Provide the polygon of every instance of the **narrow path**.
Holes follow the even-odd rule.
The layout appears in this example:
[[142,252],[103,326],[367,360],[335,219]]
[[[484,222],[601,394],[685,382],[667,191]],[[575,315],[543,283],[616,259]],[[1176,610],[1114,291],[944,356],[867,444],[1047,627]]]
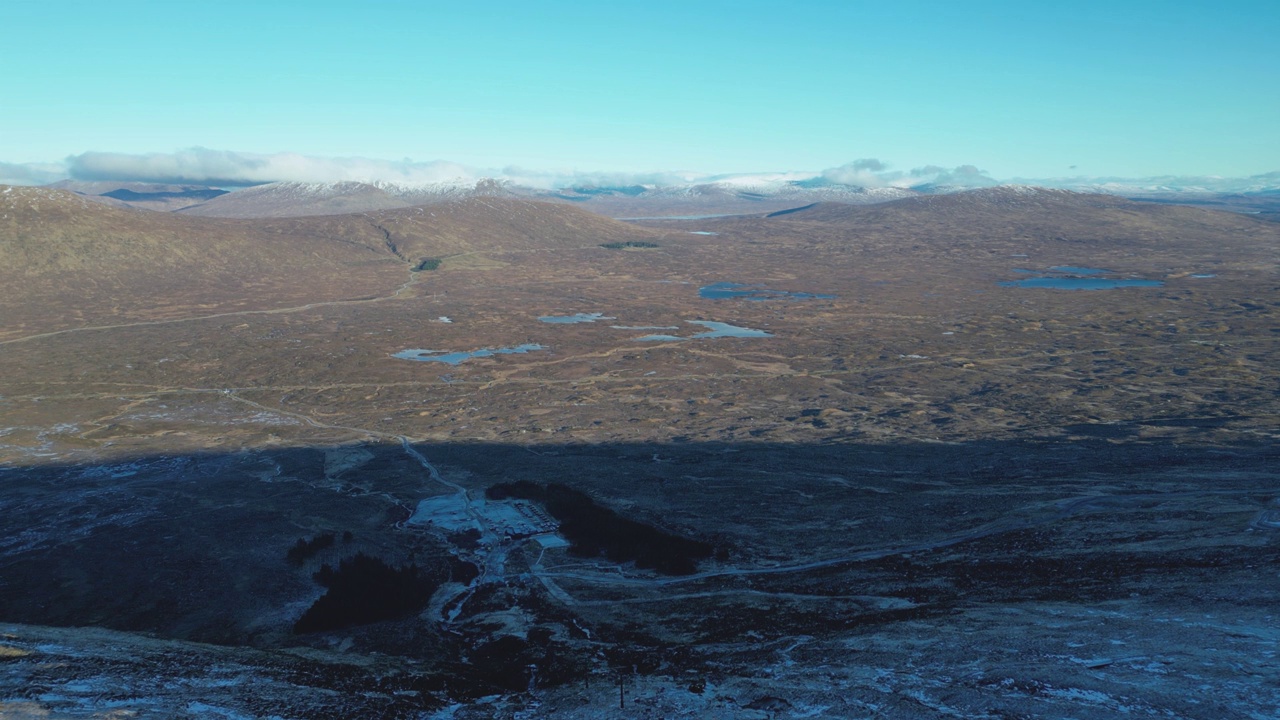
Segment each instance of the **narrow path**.
[[[463,505],[467,514],[474,520],[484,536],[494,537],[494,533],[483,516],[475,508],[465,488],[444,478],[434,464],[419,450],[411,445],[415,440],[407,436],[366,429],[320,422],[304,414],[270,407],[241,397],[234,392],[228,390],[222,392],[225,396],[244,404],[268,412],[281,414],[301,420],[311,426],[324,429],[348,431],[377,439],[398,441],[404,452],[426,471],[430,480],[451,490]],[[491,550],[477,557],[481,565],[480,572],[462,591],[447,599],[441,605],[441,610],[449,614],[440,618],[442,624],[449,625],[454,622],[469,598],[485,583],[504,581],[506,556],[518,543],[512,540],[493,544]],[[407,507],[396,498],[387,493],[379,493],[412,516],[416,509]],[[397,528],[404,528],[404,521],[396,524]]]
[[396,436],[400,441],[405,452],[427,470],[429,475],[432,480],[453,490],[457,493],[461,494],[465,496],[467,491],[463,487],[443,478],[434,465],[418,450],[410,444],[410,439],[404,436]]
[[285,314],[305,311],[322,307],[354,305],[376,303],[396,299],[418,281],[416,274],[389,295],[341,300],[315,302],[299,306],[261,310],[248,310],[172,319],[72,328],[4,340],[0,340],[0,345],[13,344],[81,332],[111,330],[147,326],[166,325],[242,316]]

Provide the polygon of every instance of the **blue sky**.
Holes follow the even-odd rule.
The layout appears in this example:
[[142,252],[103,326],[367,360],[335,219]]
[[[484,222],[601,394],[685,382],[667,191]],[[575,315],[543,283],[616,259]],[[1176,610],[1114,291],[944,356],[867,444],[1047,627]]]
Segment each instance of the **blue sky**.
[[973,164],[998,177],[1139,176],[1178,174],[1250,175],[1280,168],[1280,2],[833,2],[376,2],[60,2],[7,0],[0,9],[0,162],[53,162],[88,151],[162,154],[196,146],[247,153],[453,161],[471,166],[633,171],[680,170],[727,173],[772,170],[822,170],[860,158],[880,158],[896,169]]

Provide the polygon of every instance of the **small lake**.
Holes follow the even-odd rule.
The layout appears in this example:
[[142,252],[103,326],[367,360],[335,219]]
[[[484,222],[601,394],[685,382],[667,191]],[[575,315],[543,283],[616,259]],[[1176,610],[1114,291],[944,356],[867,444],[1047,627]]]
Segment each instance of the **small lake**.
[[538,344],[524,344],[518,346],[503,348],[486,348],[474,351],[460,352],[451,352],[417,349],[407,349],[391,355],[396,358],[422,362],[439,362],[451,365],[455,365],[472,358],[508,354],[522,354],[547,348]]
[[686,321],[692,324],[701,325],[709,329],[708,331],[692,335],[693,339],[728,337],[743,338],[753,338],[772,337],[772,334],[765,331],[740,327],[721,322],[707,321]]
[[578,313],[578,314],[563,316],[542,316],[538,317],[539,321],[544,323],[559,324],[569,324],[590,323],[600,320],[612,320],[617,318],[603,316],[603,313]]
[[[1068,265],[1050,266],[1047,271],[1020,269],[1013,269],[1015,273],[1035,276],[1017,280],[998,282],[1001,287],[1014,287],[1071,290],[1101,290],[1128,287],[1156,287],[1163,286],[1165,282],[1138,278],[1092,277],[1102,275],[1115,275],[1114,271],[1092,267]],[[1045,275],[1044,272],[1057,273],[1053,275]]]
[[1011,287],[1074,290],[1099,290],[1129,287],[1161,287],[1165,283],[1161,281],[1142,279],[1116,279],[1085,277],[1034,277],[1020,280],[998,282],[1000,286]]
[[705,299],[732,299],[739,298],[754,301],[761,301],[775,299],[806,300],[811,299],[835,299],[836,295],[784,291],[770,289],[760,285],[751,285],[729,282],[722,282],[700,287],[699,296]]
[[738,338],[758,338],[773,337],[773,334],[765,331],[737,326],[726,323],[711,321],[686,321],[687,323],[704,326],[707,330],[688,337],[682,337],[664,334],[646,335],[635,340],[644,342],[661,341],[679,341],[695,339],[707,339],[727,337]]
[[615,218],[616,220],[623,221],[669,220],[696,220],[731,217],[735,214],[723,214],[679,215]]

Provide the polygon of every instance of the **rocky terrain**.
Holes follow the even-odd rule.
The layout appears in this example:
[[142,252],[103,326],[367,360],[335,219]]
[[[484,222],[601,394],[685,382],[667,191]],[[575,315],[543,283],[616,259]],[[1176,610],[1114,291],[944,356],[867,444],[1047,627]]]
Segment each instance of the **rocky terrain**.
[[1276,326],[1280,225],[1245,215],[1061,191],[1005,187],[863,205],[817,203],[768,216],[618,222],[572,206],[493,196],[344,215],[240,220],[118,209],[46,188],[0,191],[0,717],[454,718],[1117,717],[1256,718],[1280,714],[1274,659],[1280,405]]

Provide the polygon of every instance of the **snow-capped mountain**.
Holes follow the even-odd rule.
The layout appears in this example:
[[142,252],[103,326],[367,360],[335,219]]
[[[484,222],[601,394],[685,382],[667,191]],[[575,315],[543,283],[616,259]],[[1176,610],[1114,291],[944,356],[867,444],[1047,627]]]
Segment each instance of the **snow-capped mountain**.
[[501,177],[476,178],[469,174],[432,182],[360,181],[312,182],[271,182],[229,191],[205,186],[63,181],[57,185],[96,201],[112,205],[217,217],[286,217],[341,214],[427,205],[478,196],[498,196],[577,204],[601,214],[625,218],[768,213],[816,203],[871,204],[924,195],[944,195],[973,189],[1032,186],[1166,202],[1187,202],[1220,209],[1269,213],[1280,207],[1280,172],[1237,178],[1200,177],[1106,178],[1059,178],[1002,182],[971,166],[952,169],[920,168],[903,174],[838,168],[817,174],[793,172],[666,176],[660,182],[630,183],[585,182],[562,184],[550,182],[536,186]]
[[777,173],[719,177],[702,182],[673,185],[640,185],[616,187],[572,187],[541,194],[545,198],[582,203],[591,210],[618,217],[681,216],[703,214],[740,214],[765,213],[817,202],[835,202],[851,204],[877,203],[916,195],[916,191],[895,187],[868,187],[838,183],[793,173]]
[[1280,170],[1241,178],[1229,178],[1213,176],[1162,176],[1143,178],[1100,177],[1096,178],[1063,178],[1019,181],[1032,184],[1070,189],[1087,192],[1091,191],[1133,197],[1148,195],[1185,195],[1260,194],[1280,192]]

